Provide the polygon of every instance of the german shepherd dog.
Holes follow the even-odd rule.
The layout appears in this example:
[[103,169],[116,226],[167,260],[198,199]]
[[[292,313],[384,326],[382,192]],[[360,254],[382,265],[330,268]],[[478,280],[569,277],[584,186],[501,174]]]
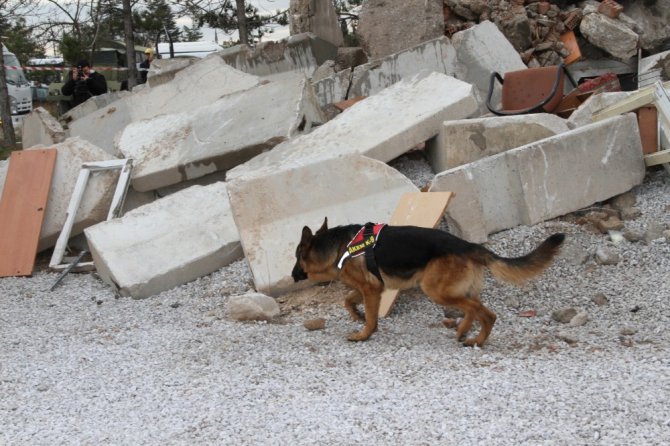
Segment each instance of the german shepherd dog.
[[[378,235],[371,255],[349,256],[351,242],[366,225],[354,224],[328,228],[327,218],[315,234],[305,225],[296,252],[296,262],[291,274],[295,281],[309,279],[319,282],[339,280],[353,290],[345,299],[344,305],[354,320],[364,322],[362,331],[350,333],[349,341],[366,341],[377,328],[381,293],[386,288],[403,290],[418,286],[436,304],[461,310],[465,314],[457,328],[457,339],[467,346],[482,346],[488,338],[497,316],[480,302],[480,295],[486,267],[499,280],[519,284],[538,275],[547,268],[559,251],[566,236],[561,233],[553,234],[529,254],[516,258],[504,258],[477,244],[468,242],[444,231],[413,226],[385,226]],[[480,331],[475,338],[465,338],[475,320],[480,323]],[[364,303],[364,316],[359,312],[356,306]]]

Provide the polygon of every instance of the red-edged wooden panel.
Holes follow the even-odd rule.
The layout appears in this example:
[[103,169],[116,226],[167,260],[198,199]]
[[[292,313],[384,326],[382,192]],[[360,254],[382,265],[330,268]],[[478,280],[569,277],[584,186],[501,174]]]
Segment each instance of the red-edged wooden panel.
[[12,152],[9,161],[9,166],[0,203],[0,277],[15,276],[28,276],[32,274],[35,261],[41,228],[45,213],[57,153],[57,149],[37,149]]

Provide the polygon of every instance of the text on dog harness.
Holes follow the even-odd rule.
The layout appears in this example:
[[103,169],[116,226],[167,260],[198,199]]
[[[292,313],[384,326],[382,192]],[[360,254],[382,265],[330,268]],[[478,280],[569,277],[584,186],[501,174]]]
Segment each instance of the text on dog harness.
[[378,240],[381,231],[386,224],[380,223],[376,224],[370,223],[366,223],[357,233],[351,241],[347,244],[347,248],[341,257],[337,265],[338,268],[341,269],[346,259],[356,257],[365,254],[366,258],[366,265],[369,271],[375,275],[379,280],[383,282],[382,278],[375,261],[373,250]]

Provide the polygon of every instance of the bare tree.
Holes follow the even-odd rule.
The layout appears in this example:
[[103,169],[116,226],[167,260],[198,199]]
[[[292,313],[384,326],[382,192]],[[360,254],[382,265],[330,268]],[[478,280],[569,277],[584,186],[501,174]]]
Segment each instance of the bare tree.
[[136,63],[133,34],[132,11],[130,0],[123,0],[123,16],[125,36],[126,52],[128,71],[128,90],[132,90],[137,82],[137,76]]
[[[10,99],[7,86],[4,59],[4,53],[1,43],[0,45],[0,76],[0,118],[2,122],[3,145],[13,149],[16,145],[16,138],[11,116],[11,108]],[[13,21],[31,12],[37,4],[37,0],[0,0],[0,44],[5,29]]]
[[248,37],[247,22],[246,17],[245,4],[245,0],[236,0],[237,27],[238,28],[239,40],[241,44],[248,45],[249,42]]

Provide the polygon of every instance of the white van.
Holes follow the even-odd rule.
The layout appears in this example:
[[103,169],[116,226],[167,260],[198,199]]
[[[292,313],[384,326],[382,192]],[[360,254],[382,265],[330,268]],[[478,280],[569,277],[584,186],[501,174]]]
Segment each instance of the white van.
[[13,125],[21,125],[23,117],[32,111],[32,94],[31,87],[25,76],[20,63],[16,56],[8,50],[3,43],[3,51],[5,70],[5,74],[9,97],[10,97],[10,105]]
[[[173,48],[173,57],[195,57],[202,58],[211,53],[222,50],[223,48],[215,42],[207,41],[201,41],[197,42],[175,42],[172,44]],[[157,49],[158,53],[158,58],[166,59],[171,58],[169,43],[158,43]]]

